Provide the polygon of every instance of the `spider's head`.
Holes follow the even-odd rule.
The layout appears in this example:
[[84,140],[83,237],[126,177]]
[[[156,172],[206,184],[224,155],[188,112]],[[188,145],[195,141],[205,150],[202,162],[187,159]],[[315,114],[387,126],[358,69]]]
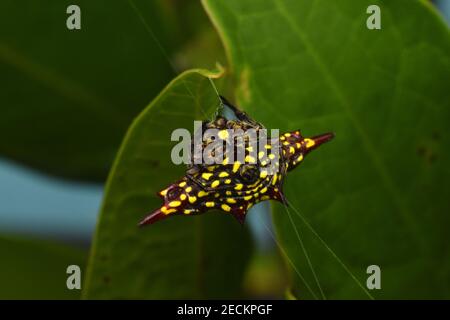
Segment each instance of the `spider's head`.
[[308,138],[304,138],[301,134],[299,130],[294,131],[286,133],[280,136],[280,143],[282,147],[282,152],[287,165],[289,171],[293,169],[301,163],[306,155],[324,143],[329,141],[334,138],[334,133],[331,132],[323,134]]

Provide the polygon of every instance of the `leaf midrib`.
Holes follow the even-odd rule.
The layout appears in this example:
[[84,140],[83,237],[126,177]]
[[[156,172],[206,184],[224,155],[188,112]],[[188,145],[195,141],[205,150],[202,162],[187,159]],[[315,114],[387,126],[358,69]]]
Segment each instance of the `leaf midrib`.
[[294,20],[282,1],[272,0],[278,11],[295,33],[300,41],[305,47],[307,52],[313,59],[326,81],[338,100],[352,124],[363,141],[363,147],[369,156],[375,168],[380,175],[385,188],[392,198],[400,213],[403,220],[411,233],[415,235],[414,239],[423,247],[422,241],[419,241],[419,228],[412,218],[411,212],[402,200],[402,198],[391,178],[388,171],[376,150],[368,135],[360,123],[357,117],[353,111],[349,102],[342,91],[337,82],[325,64],[308,38]]

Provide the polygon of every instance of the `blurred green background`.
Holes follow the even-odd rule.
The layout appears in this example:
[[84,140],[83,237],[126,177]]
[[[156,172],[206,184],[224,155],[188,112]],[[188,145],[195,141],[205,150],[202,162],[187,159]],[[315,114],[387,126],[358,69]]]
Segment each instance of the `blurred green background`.
[[[125,131],[133,119],[178,72],[194,67],[215,68],[216,62],[227,63],[220,40],[199,1],[93,1],[4,1],[0,2],[0,129],[2,138],[0,144],[0,234],[0,256],[0,299],[31,298],[78,298],[81,292],[66,290],[66,267],[70,264],[79,264],[84,272],[101,202],[105,180]],[[243,286],[250,296],[282,296],[286,279],[282,263],[274,249],[274,244],[258,224],[258,218],[254,215],[254,234],[262,251],[256,254]],[[66,8],[71,4],[80,5],[82,15],[82,31],[78,33],[66,29]],[[148,31],[145,24],[149,27],[155,38]],[[267,212],[265,218],[270,223]]]
[[[81,265],[84,276],[107,176],[122,140],[133,119],[149,104],[176,75],[191,68],[215,69],[217,62],[226,67],[226,75],[217,84],[224,95],[246,100],[243,86],[236,88],[236,73],[231,75],[225,47],[200,1],[172,0],[95,1],[1,0],[0,5],[0,262],[0,299],[43,298],[72,299],[81,297],[81,292],[66,290],[66,267],[71,264]],[[300,288],[290,267],[274,241],[269,207],[265,203],[252,210],[247,225],[252,236],[254,249],[245,268],[239,297],[264,298],[286,298]],[[71,4],[79,4],[82,14],[82,31],[69,31],[66,27],[66,8]],[[450,2],[445,0],[432,3],[448,18],[450,14]],[[255,1],[242,1],[242,12],[255,5]],[[250,106],[251,113],[257,120],[260,106]],[[237,38],[251,42],[252,36],[244,32]],[[241,48],[232,54],[245,57],[245,48]],[[232,12],[225,8],[221,11],[225,20]],[[270,28],[271,21],[264,21],[261,28]],[[254,11],[254,16],[264,15],[263,9]],[[311,240],[307,247],[314,248],[318,244]],[[434,157],[424,148],[424,157]],[[280,240],[289,241],[289,236],[280,235]],[[261,111],[261,118],[267,118],[267,111]],[[265,62],[265,53],[261,52],[261,63]],[[286,48],[292,47],[287,39]]]

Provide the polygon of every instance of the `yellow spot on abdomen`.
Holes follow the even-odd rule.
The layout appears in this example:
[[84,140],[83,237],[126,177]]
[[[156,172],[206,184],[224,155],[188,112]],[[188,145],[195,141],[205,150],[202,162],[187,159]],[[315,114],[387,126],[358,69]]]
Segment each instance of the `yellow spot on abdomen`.
[[214,174],[210,173],[203,173],[202,176],[203,179],[207,180],[211,179],[209,178]]
[[278,176],[276,175],[278,174],[274,174],[272,181],[272,185],[275,185],[277,181]]
[[225,204],[222,204],[221,207],[223,210],[229,212],[231,209],[231,207]]
[[190,203],[193,203],[198,199],[194,196],[189,197],[188,199]]
[[256,161],[257,160],[253,157],[249,155],[248,154],[245,158],[245,162],[248,163],[255,163]]
[[215,203],[211,201],[207,202],[204,204],[208,207],[214,207]]
[[219,138],[223,140],[227,139],[229,135],[227,130],[220,130],[218,134]]
[[171,201],[169,204],[170,207],[177,207],[181,205],[181,202],[179,201]]
[[198,197],[203,197],[207,195],[207,193],[205,191],[201,190],[200,192],[199,190]]
[[313,147],[315,144],[314,140],[306,138],[305,140],[304,138],[305,144],[306,142],[306,147],[309,148]]
[[230,175],[226,172],[224,171],[220,173],[219,176],[220,178],[227,177]]
[[176,212],[176,209],[170,208],[172,209],[167,209],[166,207],[162,207],[161,209],[161,213],[162,212],[167,215],[168,214],[175,212]]
[[236,190],[241,190],[243,188],[243,184],[235,184],[237,185],[233,188]]
[[219,180],[215,180],[211,185],[212,188],[217,188],[215,187],[219,186],[220,182]]

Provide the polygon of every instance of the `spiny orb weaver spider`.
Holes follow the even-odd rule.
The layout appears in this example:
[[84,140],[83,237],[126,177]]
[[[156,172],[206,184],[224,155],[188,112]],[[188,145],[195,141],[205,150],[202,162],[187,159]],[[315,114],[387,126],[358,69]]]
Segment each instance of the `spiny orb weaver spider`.
[[[254,204],[267,200],[276,200],[286,204],[286,200],[282,191],[283,182],[287,172],[297,167],[308,153],[334,137],[334,133],[327,133],[304,139],[298,130],[280,135],[276,140],[269,138],[262,149],[258,150],[257,157],[245,156],[245,160],[242,164],[238,161],[231,162],[226,156],[220,164],[194,164],[194,160],[189,164],[184,177],[156,194],[163,199],[164,205],[147,215],[138,225],[144,225],[151,224],[172,215],[189,215],[200,214],[212,209],[218,209],[233,215],[240,223],[244,223],[247,212]],[[265,127],[253,120],[244,112],[235,107],[224,98],[220,97],[223,106],[227,106],[235,115],[237,120],[231,120],[219,115],[211,122],[204,121],[202,127],[202,134],[207,129],[218,129],[221,139],[228,137],[227,131],[240,129],[244,132],[252,128],[258,132]],[[246,139],[232,148],[244,147],[246,151],[251,151]],[[269,171],[269,161],[272,165],[275,161],[277,171]],[[201,147],[203,151],[211,141],[203,141]],[[273,148],[278,148],[278,152],[272,152]]]

